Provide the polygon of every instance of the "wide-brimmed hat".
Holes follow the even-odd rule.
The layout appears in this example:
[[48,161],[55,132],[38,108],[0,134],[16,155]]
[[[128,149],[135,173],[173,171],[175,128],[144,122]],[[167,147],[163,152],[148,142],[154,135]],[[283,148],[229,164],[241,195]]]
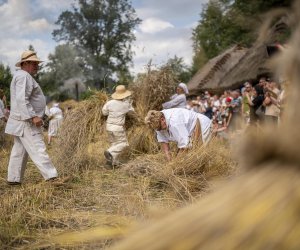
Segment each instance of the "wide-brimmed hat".
[[123,99],[131,95],[133,93],[130,91],[125,89],[127,88],[123,85],[118,85],[116,88],[115,92],[112,94],[112,98],[118,100]]
[[21,67],[21,63],[28,61],[38,62],[40,62],[38,63],[43,62],[37,57],[36,52],[28,50],[29,51],[24,51],[21,56],[21,60],[18,62],[17,62],[15,66],[17,67]]

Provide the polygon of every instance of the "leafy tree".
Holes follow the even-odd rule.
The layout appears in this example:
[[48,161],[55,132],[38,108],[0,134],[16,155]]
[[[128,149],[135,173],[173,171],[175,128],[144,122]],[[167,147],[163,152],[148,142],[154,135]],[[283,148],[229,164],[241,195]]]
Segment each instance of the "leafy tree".
[[10,70],[9,66],[6,66],[2,63],[0,63],[0,89],[3,89],[6,97],[7,99],[7,101],[9,101],[10,85],[12,78],[13,77]]
[[191,77],[191,73],[188,67],[184,62],[182,57],[177,57],[175,54],[174,58],[170,58],[165,65],[164,65],[160,68],[170,68],[178,82],[185,82],[189,81],[190,77]]
[[193,62],[191,68],[190,67],[191,75],[193,75],[202,67],[207,63],[208,59],[205,53],[204,49],[200,48],[196,50],[194,50]]
[[114,75],[121,78],[129,74],[128,68],[131,63],[132,59],[131,43],[135,38],[133,31],[134,27],[141,21],[136,16],[135,12],[128,0],[78,0],[78,8],[73,6],[73,11],[63,11],[55,23],[61,27],[53,31],[53,36],[56,41],[63,41],[68,42],[81,52],[80,55],[83,59],[85,63],[84,72],[87,79],[93,82],[96,87],[103,87],[104,78],[108,76],[110,77]]
[[52,86],[56,88],[63,85],[65,81],[71,78],[82,77],[83,73],[83,65],[84,63],[73,46],[68,44],[57,45],[53,54],[49,54],[49,61],[46,66],[47,68],[47,73],[50,74],[53,82]]
[[246,0],[210,0],[207,5],[203,8],[198,25],[193,31],[194,53],[194,60],[193,71],[197,68],[198,57],[200,52],[209,59],[221,53],[225,49],[235,44],[240,44],[244,46],[250,46],[255,41],[257,28],[263,23],[262,14],[276,7],[289,7],[293,0],[254,0],[250,1]]

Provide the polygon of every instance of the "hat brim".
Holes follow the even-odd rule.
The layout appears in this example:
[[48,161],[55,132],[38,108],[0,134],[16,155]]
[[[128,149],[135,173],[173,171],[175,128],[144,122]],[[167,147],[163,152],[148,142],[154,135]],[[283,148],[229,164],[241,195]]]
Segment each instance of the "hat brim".
[[127,97],[132,95],[132,92],[128,90],[125,91],[125,92],[121,94],[113,93],[111,97],[114,99],[118,100],[123,99]]
[[15,66],[17,67],[21,67],[21,63],[28,61],[29,63],[29,61],[36,62],[40,62],[38,63],[44,62],[38,59],[25,59],[27,60],[22,60],[16,63]]

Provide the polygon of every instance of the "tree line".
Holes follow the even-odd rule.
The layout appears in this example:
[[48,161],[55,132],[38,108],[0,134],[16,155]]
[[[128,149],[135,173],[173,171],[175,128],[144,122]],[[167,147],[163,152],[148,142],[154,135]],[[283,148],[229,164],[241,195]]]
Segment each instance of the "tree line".
[[[56,22],[57,28],[52,33],[53,39],[59,43],[56,47],[54,52],[49,55],[48,62],[38,76],[40,82],[47,95],[51,95],[53,99],[62,100],[70,97],[69,86],[65,86],[68,80],[81,81],[85,87],[101,89],[111,89],[117,80],[125,84],[134,80],[129,70],[132,65],[132,44],[135,39],[134,29],[142,20],[137,15],[129,0],[77,0],[77,4],[72,6],[70,10],[63,11]],[[175,56],[169,59],[166,64],[162,66],[171,68],[179,81],[187,82],[195,72],[209,60],[231,46],[238,43],[244,46],[250,46],[255,41],[257,28],[263,21],[263,14],[273,8],[290,6],[292,0],[210,0],[202,8],[197,26],[193,30],[192,35],[194,56],[192,66],[185,65],[182,58]],[[9,68],[0,63],[0,88],[4,88],[7,93],[12,76]]]

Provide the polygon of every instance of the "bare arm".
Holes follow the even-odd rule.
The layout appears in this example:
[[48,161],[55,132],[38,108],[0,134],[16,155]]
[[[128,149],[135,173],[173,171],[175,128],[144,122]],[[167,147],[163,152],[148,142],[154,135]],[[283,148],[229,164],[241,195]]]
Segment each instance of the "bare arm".
[[170,150],[169,143],[162,142],[161,145],[162,150],[165,154],[168,161],[172,161],[171,160]]
[[231,121],[232,115],[232,113],[230,113],[229,116],[226,126],[227,127],[228,127]]

